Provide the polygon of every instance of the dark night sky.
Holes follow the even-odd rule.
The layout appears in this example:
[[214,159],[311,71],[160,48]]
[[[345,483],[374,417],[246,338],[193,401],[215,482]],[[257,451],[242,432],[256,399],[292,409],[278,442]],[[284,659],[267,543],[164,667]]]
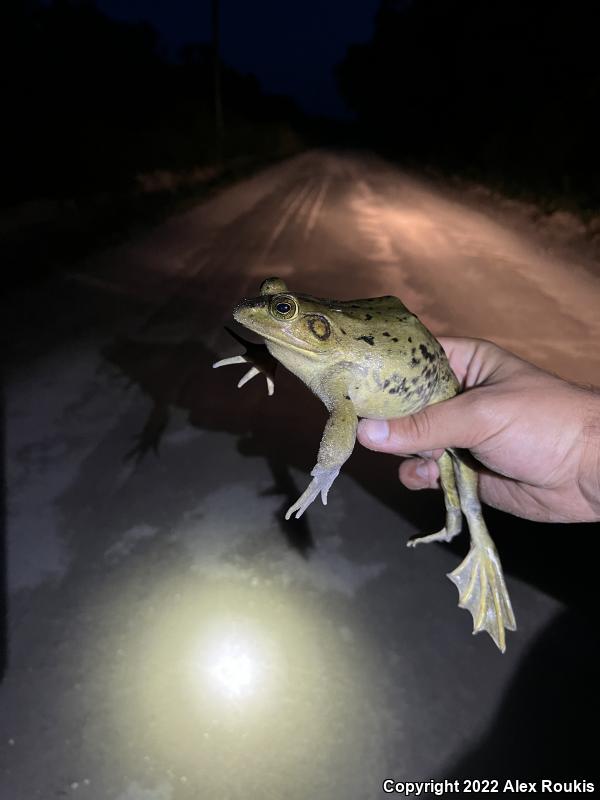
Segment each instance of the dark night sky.
[[[342,117],[347,115],[344,104],[338,96],[332,70],[334,65],[342,59],[349,43],[369,40],[372,34],[374,16],[380,0],[362,0],[355,2],[335,0],[221,0],[222,59],[238,70],[255,74],[266,91],[291,95],[307,112]],[[189,41],[207,41],[210,37],[210,1],[204,0],[97,0],[97,6],[114,18],[130,21],[148,20],[159,30],[167,44],[174,49]]]

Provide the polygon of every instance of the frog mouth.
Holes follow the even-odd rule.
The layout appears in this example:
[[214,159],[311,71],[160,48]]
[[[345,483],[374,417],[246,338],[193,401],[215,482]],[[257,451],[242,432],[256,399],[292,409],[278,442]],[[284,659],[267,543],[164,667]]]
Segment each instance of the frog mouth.
[[289,339],[286,339],[284,343],[282,340],[259,331],[254,331],[268,341],[284,349],[292,350],[298,353],[316,358],[318,358],[321,352],[317,350],[313,350],[305,346],[305,347],[293,344]]

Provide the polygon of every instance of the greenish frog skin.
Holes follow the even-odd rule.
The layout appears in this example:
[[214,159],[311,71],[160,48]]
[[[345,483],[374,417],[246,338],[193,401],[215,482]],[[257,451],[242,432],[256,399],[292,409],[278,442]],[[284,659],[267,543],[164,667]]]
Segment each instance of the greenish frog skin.
[[[328,300],[291,292],[280,278],[269,278],[262,283],[258,297],[241,301],[233,310],[235,320],[265,339],[267,354],[262,347],[234,337],[247,346],[246,354],[218,361],[214,366],[246,362],[253,366],[239,382],[239,387],[261,372],[266,376],[270,395],[274,392],[272,358],[296,375],[322,400],[329,412],[310,485],[285,514],[299,517],[320,494],[324,505],[331,485],[354,448],[358,418],[391,419],[414,413],[427,406],[458,394],[460,387],[440,344],[428,330],[395,296],[345,301]],[[463,512],[468,523],[472,546],[466,558],[449,576],[459,590],[459,606],[469,610],[474,620],[474,634],[485,629],[503,653],[505,649],[505,629],[517,629],[498,554],[486,527],[479,502],[477,474],[459,451],[446,450],[438,461],[446,509],[446,525],[441,531],[409,541],[410,546],[423,542],[448,541],[461,532]]]

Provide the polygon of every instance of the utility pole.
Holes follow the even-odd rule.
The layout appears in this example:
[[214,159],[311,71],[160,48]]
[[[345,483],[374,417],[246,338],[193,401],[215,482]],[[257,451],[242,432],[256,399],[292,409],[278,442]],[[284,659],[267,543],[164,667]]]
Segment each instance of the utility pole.
[[224,129],[221,90],[220,59],[220,0],[212,0],[212,33],[213,67],[214,105],[215,125],[215,133],[216,155],[218,161],[221,162],[223,157],[223,137]]

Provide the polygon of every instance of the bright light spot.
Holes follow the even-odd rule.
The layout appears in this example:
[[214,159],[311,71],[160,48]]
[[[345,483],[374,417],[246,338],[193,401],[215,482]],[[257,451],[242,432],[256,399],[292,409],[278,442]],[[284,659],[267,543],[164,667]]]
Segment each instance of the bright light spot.
[[206,700],[247,701],[251,699],[254,706],[260,698],[265,699],[265,689],[269,683],[269,696],[274,691],[278,671],[276,650],[270,637],[250,621],[241,618],[236,620],[224,619],[215,622],[201,634],[195,646],[190,664],[191,668],[190,676],[200,696]]
[[[189,797],[222,798],[243,785],[249,797],[290,798],[290,786],[303,787],[298,796],[314,797],[322,795],[323,768],[341,775],[348,764],[380,758],[382,706],[377,676],[353,624],[350,638],[343,634],[337,611],[331,619],[318,593],[299,591],[292,585],[281,589],[272,578],[253,584],[226,564],[225,577],[182,570],[176,561],[172,577],[152,589],[152,609],[145,607],[127,658],[111,659],[104,671],[109,678],[111,722],[122,738],[122,750],[139,760],[131,745],[142,730],[144,752],[152,764],[168,764],[174,775],[188,777]],[[132,631],[125,624],[117,629],[109,650],[111,654],[122,646],[122,639]],[[119,596],[118,609],[137,596],[137,588],[127,585],[127,593]],[[123,687],[131,687],[126,703]]]
[[240,698],[252,692],[257,682],[257,663],[248,649],[247,645],[241,641],[230,640],[224,642],[211,656],[211,661],[208,671],[214,683],[221,692],[230,698]]

